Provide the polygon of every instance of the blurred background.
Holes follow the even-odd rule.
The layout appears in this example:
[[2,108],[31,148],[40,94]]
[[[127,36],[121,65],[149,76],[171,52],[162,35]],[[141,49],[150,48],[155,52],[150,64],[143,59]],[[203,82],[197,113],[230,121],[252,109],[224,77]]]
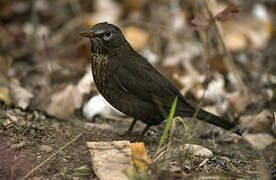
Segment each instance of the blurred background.
[[[263,150],[269,146],[267,154],[272,154],[276,149],[275,142],[276,128],[273,114],[276,110],[276,42],[275,33],[276,11],[276,2],[272,0],[239,1],[235,0],[226,1],[220,0],[197,1],[189,0],[156,0],[152,1],[142,0],[64,0],[60,1],[46,0],[2,0],[0,4],[0,103],[1,107],[0,120],[3,141],[1,146],[6,147],[19,143],[19,147],[33,147],[34,143],[28,138],[33,134],[39,133],[41,129],[54,128],[56,134],[61,125],[70,122],[66,130],[59,130],[64,134],[68,133],[65,139],[74,135],[74,128],[78,121],[83,122],[92,121],[99,116],[108,119],[116,119],[125,118],[123,114],[110,107],[97,93],[92,77],[89,59],[90,49],[90,41],[79,36],[81,32],[89,30],[94,24],[107,21],[120,27],[126,38],[135,50],[141,54],[176,85],[183,95],[194,102],[201,102],[201,106],[211,112],[236,122],[246,129],[248,134],[254,136],[247,139],[249,143],[259,150]],[[192,137],[209,136],[212,129],[206,132],[205,125],[197,125],[190,131]],[[257,143],[261,140],[268,139],[264,146]],[[275,165],[275,153],[270,161]],[[46,123],[56,121],[59,126]],[[50,142],[57,141],[55,135]],[[18,127],[23,128],[18,133]],[[64,143],[64,138],[59,141]],[[36,129],[33,133],[30,129]]]
[[[75,85],[87,71],[90,44],[88,40],[79,37],[79,33],[88,29],[97,23],[106,21],[120,26],[130,44],[176,84],[183,94],[196,100],[200,98],[206,88],[203,84],[207,80],[211,82],[204,97],[216,103],[237,101],[231,93],[243,91],[239,81],[231,70],[224,50],[220,44],[217,34],[208,16],[207,10],[202,2],[187,1],[146,1],[142,0],[128,1],[103,0],[87,1],[82,0],[50,1],[43,0],[27,1],[13,1],[2,1],[0,5],[0,15],[1,23],[0,34],[1,38],[0,45],[0,80],[1,84],[0,97],[1,102],[9,106],[13,104],[18,105],[14,100],[7,85],[12,84],[30,92],[35,98],[30,98],[36,108],[41,108],[47,110],[49,101],[45,101],[53,93],[64,86]],[[273,20],[275,19],[275,5],[273,1],[242,1],[213,1],[208,1],[209,9],[215,17],[226,47],[232,56],[244,85],[249,88],[249,92],[256,91],[261,91],[265,97],[260,97],[262,104],[274,96],[274,91],[269,86],[276,83],[275,70],[275,36]],[[78,109],[84,103],[82,99],[84,94],[90,93],[89,86],[81,94],[77,107],[71,110]],[[233,105],[241,113],[246,107],[239,108]],[[207,71],[211,71],[208,78]],[[220,111],[226,111],[226,107]],[[25,105],[24,109],[30,105]]]

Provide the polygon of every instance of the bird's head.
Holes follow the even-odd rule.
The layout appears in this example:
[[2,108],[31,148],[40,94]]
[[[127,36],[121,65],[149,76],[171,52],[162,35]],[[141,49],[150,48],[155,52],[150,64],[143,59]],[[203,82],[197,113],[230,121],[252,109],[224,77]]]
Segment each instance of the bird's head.
[[108,22],[102,22],[104,23],[99,23],[93,26],[88,32],[84,32],[80,34],[82,36],[88,38],[90,38],[91,42],[91,51],[97,53],[108,53],[108,52],[117,50],[122,46],[123,46],[125,39],[122,32],[121,31],[118,27],[112,24],[106,23]]

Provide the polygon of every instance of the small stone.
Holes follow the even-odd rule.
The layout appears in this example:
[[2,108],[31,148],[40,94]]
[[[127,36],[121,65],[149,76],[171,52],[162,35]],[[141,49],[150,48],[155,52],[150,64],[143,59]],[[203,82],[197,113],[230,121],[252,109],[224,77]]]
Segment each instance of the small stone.
[[44,152],[48,153],[52,152],[53,148],[51,146],[47,145],[42,145],[41,147],[40,145],[40,149],[39,147],[40,151],[44,151]]
[[272,143],[273,143],[274,139],[275,138],[271,135],[266,133],[257,133],[255,134],[248,134],[244,136],[244,139],[248,141],[252,146],[259,150],[262,150],[263,149]]
[[186,151],[190,154],[196,156],[208,157],[213,155],[212,151],[204,147],[198,145],[192,144],[185,144],[183,147],[182,151]]

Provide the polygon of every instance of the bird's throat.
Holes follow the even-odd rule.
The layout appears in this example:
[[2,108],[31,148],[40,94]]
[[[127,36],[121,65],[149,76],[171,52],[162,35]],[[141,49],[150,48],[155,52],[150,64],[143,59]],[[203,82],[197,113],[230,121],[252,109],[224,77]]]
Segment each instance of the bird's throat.
[[95,53],[91,52],[91,62],[93,78],[97,87],[101,94],[104,91],[106,90],[103,88],[106,81],[108,75],[108,71],[107,70],[109,65],[108,60],[108,55],[98,54],[100,53]]

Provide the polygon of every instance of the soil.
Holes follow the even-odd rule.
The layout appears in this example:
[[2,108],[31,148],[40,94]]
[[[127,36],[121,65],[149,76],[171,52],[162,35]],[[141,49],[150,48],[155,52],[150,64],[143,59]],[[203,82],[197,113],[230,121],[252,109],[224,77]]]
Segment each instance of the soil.
[[[84,166],[88,168],[91,173],[87,176],[81,176],[85,179],[95,179],[92,170],[90,156],[85,142],[94,141],[111,141],[126,140],[133,141],[137,136],[137,132],[141,131],[144,126],[142,123],[138,123],[133,134],[127,137],[120,135],[127,129],[131,122],[131,119],[114,120],[104,120],[98,117],[95,123],[102,124],[106,123],[115,128],[111,131],[98,128],[92,130],[88,130],[83,127],[86,121],[80,118],[71,118],[66,121],[59,120],[45,115],[36,111],[23,111],[19,109],[10,109],[7,111],[2,111],[2,121],[5,117],[5,113],[9,113],[16,117],[20,123],[10,125],[7,129],[1,129],[0,146],[4,155],[8,157],[15,155],[20,160],[17,162],[10,162],[10,166],[15,166],[16,173],[14,179],[21,177],[50,156],[68,142],[81,133],[81,135],[78,139],[67,146],[32,174],[28,179],[71,179],[76,176],[74,174],[75,169]],[[211,150],[215,154],[203,165],[199,165],[207,158],[193,156],[177,152],[173,153],[171,157],[166,161],[169,165],[165,166],[164,170],[160,171],[156,175],[153,170],[151,177],[157,177],[157,179],[164,179],[164,177],[176,179],[194,179],[206,177],[210,179],[216,178],[233,179],[237,178],[260,179],[269,175],[275,176],[276,149],[275,142],[261,151],[255,149],[240,137],[232,133],[202,122],[196,121],[187,123],[191,134],[191,138],[186,138],[183,126],[179,124],[175,133],[173,143],[174,149],[185,143],[197,144],[202,146]],[[144,140],[149,156],[154,157],[155,152],[165,125],[163,123],[155,127],[148,133]],[[12,172],[8,170],[1,175],[1,179],[12,179]],[[48,152],[47,148],[42,149],[46,145],[51,148]],[[152,170],[157,167],[156,163],[152,165]],[[4,161],[0,159],[0,164]],[[159,165],[165,163],[161,161]],[[15,165],[19,162],[19,167]]]
[[[199,102],[199,93],[207,89],[202,79],[213,81],[219,80],[217,90],[220,95],[205,100],[202,106],[208,106],[216,110],[226,106],[222,102],[229,103],[222,113],[227,119],[240,121],[244,115],[251,115],[252,119],[264,110],[270,112],[269,127],[259,130],[274,138],[273,142],[262,150],[256,149],[240,136],[197,120],[185,120],[187,129],[178,121],[172,139],[172,152],[168,158],[155,160],[144,177],[137,176],[132,179],[236,179],[276,179],[276,130],[271,128],[275,120],[272,114],[276,108],[276,40],[275,36],[276,8],[274,1],[237,1],[239,7],[231,6],[232,1],[207,1],[214,10],[224,7],[225,11],[214,18],[222,24],[229,23],[224,30],[233,49],[229,49],[240,77],[253,98],[226,96],[239,93],[240,87],[228,67],[224,63],[227,58],[220,42],[209,17],[205,17],[206,7],[199,1],[165,1],[89,0],[69,1],[40,0],[34,1],[10,0],[0,2],[0,180],[30,179],[36,180],[85,179],[97,179],[92,168],[91,158],[85,143],[95,141],[115,141],[124,140],[135,141],[145,125],[140,122],[135,126],[134,133],[128,136],[122,135],[128,128],[131,123],[131,118],[112,119],[99,117],[91,121],[86,120],[82,112],[82,107],[89,99],[97,94],[95,86],[90,79],[86,85],[77,86],[90,65],[88,61],[90,47],[89,40],[80,37],[79,33],[86,30],[106,16],[108,21],[120,26],[125,34],[129,34],[132,46],[162,71],[181,91],[187,99]],[[165,126],[165,122],[150,129],[143,141],[150,157],[154,160],[157,147]],[[196,144],[213,151],[213,156],[207,158],[191,155],[179,150],[183,144]],[[16,101],[29,98],[30,94],[34,95],[23,109]],[[11,93],[12,86],[16,86],[23,94]],[[94,124],[111,126],[111,128],[103,128]],[[49,106],[55,101],[49,114]],[[88,91],[81,94],[79,89]],[[262,21],[268,14],[270,18]],[[262,16],[256,19],[257,14]]]

